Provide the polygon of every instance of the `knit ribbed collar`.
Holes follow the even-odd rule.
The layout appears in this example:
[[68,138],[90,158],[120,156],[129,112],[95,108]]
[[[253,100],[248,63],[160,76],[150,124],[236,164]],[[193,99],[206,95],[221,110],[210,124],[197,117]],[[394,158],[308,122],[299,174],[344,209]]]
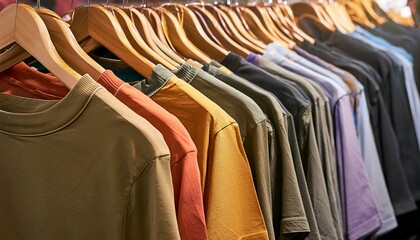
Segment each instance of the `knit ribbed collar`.
[[90,76],[86,74],[80,79],[75,87],[61,100],[43,100],[20,97],[0,93],[0,132],[7,134],[19,136],[39,136],[49,134],[60,130],[72,123],[83,111],[86,107],[94,94],[101,86],[94,81]]
[[154,68],[152,73],[150,77],[134,85],[132,85],[141,91],[146,95],[150,97],[152,96],[165,86],[168,81],[175,76],[174,74],[163,66],[159,64],[157,64]]
[[200,70],[200,69],[194,67],[186,64],[181,64],[174,72],[174,73],[177,77],[182,79],[188,83],[190,83],[193,81]]

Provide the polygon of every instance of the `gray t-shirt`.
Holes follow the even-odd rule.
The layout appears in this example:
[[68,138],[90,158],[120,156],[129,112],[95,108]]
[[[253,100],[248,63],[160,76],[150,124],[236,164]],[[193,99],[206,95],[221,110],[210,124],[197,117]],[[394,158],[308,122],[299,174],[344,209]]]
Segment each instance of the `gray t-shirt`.
[[[312,199],[319,201],[319,207],[326,203],[324,201],[329,200],[329,209],[320,209],[317,218],[318,226],[322,236],[324,231],[331,231],[335,229],[338,239],[343,239],[341,216],[339,200],[337,172],[335,154],[331,146],[333,143],[330,137],[330,131],[327,120],[327,115],[331,115],[325,105],[329,106],[327,97],[320,91],[315,90],[316,85],[311,85],[311,80],[300,76],[281,67],[266,58],[260,57],[256,64],[263,69],[273,74],[287,79],[299,85],[305,92],[307,96],[311,99],[312,105],[312,116],[318,148],[320,155],[319,162],[323,168],[317,168],[320,166],[312,166],[312,169],[307,169],[307,171],[314,171],[311,175],[307,173],[307,177],[311,176],[315,179],[307,179],[308,182],[322,180],[318,177],[323,176],[325,183],[326,190],[328,195],[325,194],[322,184],[313,184],[314,189]],[[334,225],[328,225],[328,222],[323,222],[329,214],[333,221]],[[317,204],[314,203],[314,207],[317,208]]]

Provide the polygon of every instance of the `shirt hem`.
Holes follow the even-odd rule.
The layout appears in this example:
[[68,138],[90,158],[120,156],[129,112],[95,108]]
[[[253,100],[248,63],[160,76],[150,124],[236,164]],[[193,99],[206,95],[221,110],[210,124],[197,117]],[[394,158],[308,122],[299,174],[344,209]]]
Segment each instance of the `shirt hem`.
[[297,217],[295,218],[291,218],[285,219],[281,221],[281,228],[280,230],[281,234],[301,233],[311,232],[310,231],[309,224],[306,218],[307,217]]
[[377,237],[381,236],[385,234],[398,227],[398,225],[397,221],[395,217],[390,217],[390,218],[383,220],[383,223],[380,229],[374,234],[374,238]]
[[351,240],[355,240],[362,239],[367,236],[371,234],[380,228],[382,223],[379,214],[376,214],[376,215],[361,224],[353,229],[352,231],[348,233],[348,239]]
[[393,204],[394,210],[395,215],[397,216],[405,214],[416,210],[417,208],[416,204],[415,203],[414,199],[410,200],[407,200],[403,201]]

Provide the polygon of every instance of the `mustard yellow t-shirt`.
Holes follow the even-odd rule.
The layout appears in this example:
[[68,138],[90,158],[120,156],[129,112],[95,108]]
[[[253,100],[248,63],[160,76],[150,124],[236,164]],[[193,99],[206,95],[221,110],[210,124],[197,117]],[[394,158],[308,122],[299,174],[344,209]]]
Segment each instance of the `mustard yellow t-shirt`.
[[269,239],[254,186],[250,168],[242,143],[238,124],[229,115],[213,102],[191,86],[175,76],[162,66],[157,65],[151,77],[135,85],[133,85],[148,95],[156,102],[178,118],[187,129],[198,149],[198,162],[201,174],[204,203],[209,239]]

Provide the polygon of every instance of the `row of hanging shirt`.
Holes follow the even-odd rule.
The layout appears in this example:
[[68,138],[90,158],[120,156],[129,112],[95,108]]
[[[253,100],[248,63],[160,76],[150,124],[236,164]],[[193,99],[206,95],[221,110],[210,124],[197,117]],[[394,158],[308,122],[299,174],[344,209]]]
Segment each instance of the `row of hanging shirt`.
[[[85,5],[76,9],[68,26],[56,13],[46,9],[34,9],[22,4],[9,6],[0,13],[2,48],[8,47],[0,59],[0,98],[1,184],[6,193],[0,197],[3,215],[1,232],[6,239],[71,239],[75,238],[100,239],[237,239],[242,238],[265,239],[358,239],[382,235],[398,227],[395,217],[414,211],[420,197],[419,126],[416,121],[420,102],[415,82],[419,80],[418,54],[419,30],[387,21],[363,1],[351,1],[346,6],[352,14],[350,18],[344,5],[310,3],[232,6],[204,4],[170,4],[155,8]],[[21,61],[32,56],[42,64]],[[355,27],[354,20],[367,28]]]

